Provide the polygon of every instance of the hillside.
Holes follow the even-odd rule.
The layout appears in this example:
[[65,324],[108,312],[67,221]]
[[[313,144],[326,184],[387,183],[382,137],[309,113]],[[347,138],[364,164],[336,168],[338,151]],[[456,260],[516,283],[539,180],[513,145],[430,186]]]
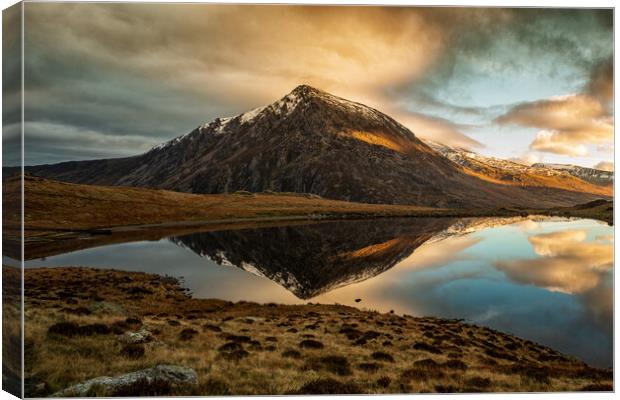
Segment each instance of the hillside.
[[611,194],[609,190],[591,185],[567,185],[525,181],[520,185],[513,185],[484,175],[474,174],[429,147],[406,128],[385,114],[364,105],[340,98],[303,84],[275,103],[231,118],[218,118],[141,155],[125,158],[73,162],[27,167],[27,171],[36,175],[75,183],[147,187],[192,193],[231,193],[236,191],[313,193],[325,198],[366,203],[397,204],[412,204],[420,206],[466,208],[486,208],[503,206],[543,207],[568,206],[593,200]]

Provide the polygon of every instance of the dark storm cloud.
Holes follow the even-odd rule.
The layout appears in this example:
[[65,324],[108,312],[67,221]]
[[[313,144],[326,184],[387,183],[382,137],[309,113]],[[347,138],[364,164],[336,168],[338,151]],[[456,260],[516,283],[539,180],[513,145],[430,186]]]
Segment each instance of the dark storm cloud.
[[[495,70],[499,70],[501,74],[513,73],[522,75],[522,79],[531,79],[533,75],[545,75],[552,80],[562,68],[572,69],[575,79],[585,80],[591,72],[613,53],[613,15],[611,10],[564,9],[469,9],[464,13],[456,12],[448,16],[440,14],[447,31],[447,46],[433,69],[421,79],[417,79],[407,83],[401,93],[409,91],[411,97],[423,95],[432,98],[434,102],[450,108],[450,104],[438,99],[432,94],[451,80],[467,81],[483,74],[485,64],[492,63]],[[548,62],[549,68],[538,67],[540,61]],[[470,21],[464,27],[463,20]]]
[[2,75],[3,80],[2,93],[3,98],[2,115],[3,127],[2,131],[3,153],[3,165],[18,165],[21,161],[21,98],[20,94],[21,84],[21,31],[20,27],[21,19],[21,5],[17,4],[3,11],[2,41],[3,61]]
[[609,58],[603,60],[597,64],[593,65],[590,74],[588,82],[585,89],[587,93],[595,97],[604,103],[608,103],[612,101],[613,97],[613,58]]
[[[486,63],[492,54],[504,68],[515,68],[547,53],[561,61],[572,57],[578,64],[592,64],[601,51],[587,48],[582,41],[599,39],[601,29],[609,29],[609,12],[559,12],[548,10],[417,8],[376,7],[235,6],[186,4],[26,3],[26,141],[31,163],[135,154],[217,117],[233,115],[279,98],[302,82],[369,104],[393,115],[420,135],[471,148],[481,144],[465,134],[463,125],[401,105],[420,98],[444,110],[485,115],[489,110],[449,103],[434,97],[431,89],[450,79],[465,79],[464,74],[454,75],[457,65]],[[516,42],[521,46],[503,49]],[[512,56],[516,48],[521,59]]]

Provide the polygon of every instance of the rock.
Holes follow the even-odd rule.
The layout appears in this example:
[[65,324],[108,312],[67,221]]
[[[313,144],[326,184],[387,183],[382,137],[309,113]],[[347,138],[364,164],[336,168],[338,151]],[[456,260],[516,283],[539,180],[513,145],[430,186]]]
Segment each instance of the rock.
[[114,377],[103,376],[86,381],[64,389],[53,394],[52,397],[77,397],[88,396],[91,389],[96,388],[110,394],[123,390],[141,381],[145,381],[149,383],[156,381],[177,385],[181,384],[192,385],[197,383],[197,374],[193,369],[172,365],[159,365],[155,367],[132,372]]
[[153,335],[148,329],[144,328],[144,327],[137,332],[126,332],[119,336],[119,340],[124,343],[129,344],[138,344],[150,342],[153,340]]

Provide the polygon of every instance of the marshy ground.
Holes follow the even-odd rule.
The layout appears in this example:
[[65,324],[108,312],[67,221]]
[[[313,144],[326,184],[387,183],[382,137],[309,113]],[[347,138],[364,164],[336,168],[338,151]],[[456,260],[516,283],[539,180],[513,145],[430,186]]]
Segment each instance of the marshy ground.
[[[295,305],[261,304],[192,298],[176,279],[149,274],[85,268],[42,268],[25,270],[25,350],[26,396],[48,396],[69,386],[100,376],[114,376],[163,364],[171,364],[191,368],[197,373],[198,383],[189,385],[171,385],[164,383],[134,385],[126,395],[216,395],[356,393],[475,392],[612,390],[612,371],[592,368],[580,361],[529,341],[489,329],[451,320],[385,314],[338,305]],[[116,395],[121,394],[98,391],[89,395]]]

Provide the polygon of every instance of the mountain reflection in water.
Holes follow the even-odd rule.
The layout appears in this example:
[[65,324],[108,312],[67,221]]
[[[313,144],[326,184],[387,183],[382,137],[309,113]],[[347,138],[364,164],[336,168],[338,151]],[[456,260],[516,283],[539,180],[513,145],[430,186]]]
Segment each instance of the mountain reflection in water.
[[268,278],[284,287],[301,299],[309,299],[332,289],[364,280],[382,273],[413,253],[415,249],[455,222],[451,219],[437,218],[421,218],[413,220],[380,220],[336,221],[302,226],[282,227],[201,233],[171,238],[171,241],[221,265],[233,265],[254,274]]
[[27,267],[48,266],[81,266],[139,271],[184,277],[184,283],[197,297],[266,303],[339,303],[362,308],[424,316],[459,318],[526,338],[578,357],[596,366],[610,367],[613,357],[613,228],[597,221],[539,218],[401,219],[384,219],[328,222],[201,233],[173,237],[161,240],[146,239],[70,252],[27,262]]

